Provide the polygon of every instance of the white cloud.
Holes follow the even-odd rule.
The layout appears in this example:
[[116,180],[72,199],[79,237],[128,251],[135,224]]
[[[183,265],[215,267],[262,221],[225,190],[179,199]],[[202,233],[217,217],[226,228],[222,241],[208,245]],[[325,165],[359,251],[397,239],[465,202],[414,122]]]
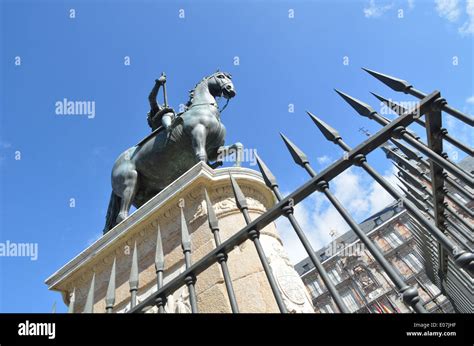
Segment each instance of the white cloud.
[[[459,0],[435,0],[436,6],[436,10],[440,16],[446,19],[451,22],[457,22],[463,14],[462,6]],[[462,25],[458,29],[459,33],[464,36],[474,34],[474,0],[465,0],[465,9],[467,18]]]
[[[474,34],[474,0],[467,0],[466,3],[466,13],[468,17],[468,20],[459,28],[459,32],[464,35],[473,34]],[[474,96],[473,98],[473,103],[474,101]]]
[[0,140],[0,147],[4,149],[7,149],[12,147],[12,146],[10,142],[5,142],[7,141]]
[[457,21],[459,18],[461,14],[461,10],[459,6],[459,1],[457,0],[435,0],[436,6],[436,10],[440,16],[447,19],[452,22]]
[[366,18],[377,18],[382,16],[382,15],[393,7],[393,3],[389,4],[376,4],[375,0],[370,0],[367,7],[364,8],[363,11]]
[[364,182],[364,177],[354,169],[349,169],[334,179],[330,187],[334,194],[339,200],[356,218],[365,215],[369,209],[368,201],[365,198],[367,191]]
[[[374,181],[371,188],[368,198],[370,202],[370,207],[369,214],[373,214],[379,211],[394,201],[393,197],[380,185]],[[396,177],[398,170],[394,165],[392,168],[384,173],[383,177],[400,193],[402,193],[398,186],[399,181]]]
[[466,103],[470,104],[474,104],[474,95],[472,96],[471,96],[466,99]]
[[[295,264],[306,257],[307,255],[302,244],[291,225],[286,217],[280,217],[276,222],[276,226],[284,245],[284,247],[294,265]],[[309,217],[310,209],[305,202],[296,205],[294,214],[301,228],[309,239],[315,249],[316,249],[324,244],[318,242],[314,238],[314,233],[312,230],[313,226]]]
[[318,157],[316,158],[317,162],[321,165],[328,163],[332,160],[331,159],[329,156],[325,155],[324,155],[320,157]]
[[[353,217],[358,222],[381,210],[393,201],[392,197],[366,173],[360,169],[352,168],[344,172],[330,183],[330,190]],[[295,207],[295,215],[301,227],[312,244],[314,249],[317,250],[326,245],[332,240],[330,232],[334,230],[340,235],[351,229],[322,193],[316,193]],[[308,256],[304,249],[289,222],[284,217],[277,220],[277,227],[289,256],[294,264]],[[395,171],[395,166],[383,174],[384,178],[395,186],[396,179],[393,175]]]

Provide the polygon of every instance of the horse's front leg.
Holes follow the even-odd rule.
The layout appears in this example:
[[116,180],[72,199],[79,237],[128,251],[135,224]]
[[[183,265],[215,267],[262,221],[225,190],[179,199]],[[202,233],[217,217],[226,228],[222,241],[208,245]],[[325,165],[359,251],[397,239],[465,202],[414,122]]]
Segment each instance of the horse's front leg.
[[192,144],[195,155],[197,161],[202,161],[207,164],[206,140],[207,135],[207,131],[205,126],[201,124],[197,124],[199,125],[195,126],[191,133],[192,135]]

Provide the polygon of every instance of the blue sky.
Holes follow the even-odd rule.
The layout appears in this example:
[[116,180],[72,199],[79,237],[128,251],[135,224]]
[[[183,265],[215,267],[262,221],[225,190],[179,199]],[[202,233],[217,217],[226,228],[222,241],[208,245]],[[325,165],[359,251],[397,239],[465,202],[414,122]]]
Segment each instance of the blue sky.
[[[293,163],[278,135],[281,130],[307,153],[316,168],[321,169],[341,155],[340,150],[323,139],[303,111],[310,110],[338,130],[352,147],[365,139],[359,127],[375,132],[380,126],[367,119],[357,116],[332,88],[338,88],[380,109],[380,105],[368,92],[373,91],[397,101],[414,101],[411,97],[392,92],[360,69],[366,67],[409,80],[418,89],[428,92],[439,89],[451,105],[472,114],[474,102],[473,73],[473,37],[474,3],[470,1],[254,1],[12,1],[2,0],[0,4],[0,108],[0,241],[38,243],[38,259],[0,257],[0,312],[49,312],[54,302],[58,302],[58,311],[65,311],[59,294],[48,290],[43,280],[100,236],[110,193],[110,172],[117,155],[147,134],[146,114],[148,110],[147,95],[162,70],[167,72],[169,101],[175,108],[188,100],[188,91],[202,78],[219,68],[231,73],[238,94],[222,115],[228,131],[227,143],[242,142],[247,148],[256,149],[277,177],[283,191],[290,191],[307,180],[305,173]],[[353,168],[331,185],[342,202],[361,220],[390,201],[363,173]],[[329,241],[329,230],[336,229],[341,233],[348,228],[320,196],[315,195],[296,211],[316,248]],[[55,115],[55,103],[64,99],[95,102],[95,117]],[[293,260],[304,257],[285,222],[279,222],[279,228]],[[451,132],[473,145],[472,133],[455,120],[446,119],[446,125]],[[371,163],[389,178],[393,172],[391,166],[378,151],[369,156]],[[448,146],[447,152],[455,159],[456,151]],[[75,9],[75,18],[70,18],[70,9]],[[130,57],[130,65],[124,64],[125,57]],[[289,104],[294,105],[294,113],[289,112]],[[185,18],[178,16],[183,9]]]

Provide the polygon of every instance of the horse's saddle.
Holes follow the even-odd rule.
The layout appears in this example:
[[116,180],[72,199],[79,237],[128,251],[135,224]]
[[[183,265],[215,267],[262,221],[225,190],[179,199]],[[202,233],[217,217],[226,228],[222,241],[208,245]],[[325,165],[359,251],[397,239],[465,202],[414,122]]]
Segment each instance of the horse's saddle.
[[[152,132],[150,133],[138,143],[137,144],[136,146],[139,146],[146,142],[149,139],[160,132],[165,130],[161,123],[161,118],[165,113],[169,112],[173,112],[174,116],[170,129],[169,134],[172,133],[172,130],[183,121],[180,115],[184,113],[185,112],[181,112],[177,114],[175,114],[173,109],[169,108],[166,108],[162,110],[158,112],[157,112],[155,116],[159,116],[159,125],[155,128],[152,127]],[[169,139],[168,137],[167,142]],[[166,112],[164,111],[167,110]]]

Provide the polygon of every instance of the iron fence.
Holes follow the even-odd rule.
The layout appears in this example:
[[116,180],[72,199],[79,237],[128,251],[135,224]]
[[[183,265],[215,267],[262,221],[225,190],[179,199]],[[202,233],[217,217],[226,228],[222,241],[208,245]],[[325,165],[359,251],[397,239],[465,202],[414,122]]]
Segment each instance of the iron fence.
[[[257,156],[257,162],[265,183],[274,193],[277,203],[253,221],[249,214],[246,199],[233,175],[229,177],[237,206],[247,225],[222,243],[219,233],[219,224],[207,191],[205,191],[209,228],[213,235],[217,247],[193,264],[191,260],[191,241],[183,211],[184,205],[180,205],[181,239],[185,269],[181,274],[164,284],[163,279],[165,264],[160,230],[158,225],[155,260],[156,274],[156,291],[137,305],[138,275],[137,247],[135,243],[132,257],[130,279],[130,313],[142,313],[154,306],[158,306],[158,313],[164,313],[167,297],[181,287],[187,286],[192,313],[198,312],[195,287],[199,274],[217,262],[221,268],[232,312],[236,314],[239,310],[227,264],[228,254],[237,246],[248,240],[253,242],[279,310],[283,313],[287,311],[259,238],[262,229],[282,216],[287,218],[340,312],[349,312],[336,286],[331,280],[294,214],[294,207],[315,192],[322,193],[352,229],[390,279],[406,304],[419,313],[427,312],[419,297],[416,286],[408,284],[406,280],[386,258],[383,252],[366,234],[331,190],[329,184],[333,179],[352,166],[358,166],[380,185],[408,211],[414,236],[425,261],[426,272],[443,290],[459,300],[462,307],[462,291],[448,278],[454,275],[468,283],[474,273],[474,257],[472,245],[473,212],[467,204],[472,201],[473,175],[451,161],[443,151],[443,139],[472,157],[473,149],[452,136],[442,126],[442,111],[469,125],[473,126],[473,118],[451,107],[438,91],[426,94],[416,89],[406,81],[370,70],[363,69],[393,90],[414,96],[419,100],[416,107],[408,110],[381,96],[373,94],[399,115],[395,120],[389,120],[375,111],[371,106],[341,91],[335,90],[357,113],[378,123],[383,127],[353,149],[344,142],[339,132],[309,112],[309,116],[325,138],[341,148],[345,155],[318,173],[314,170],[306,154],[284,135],[280,134],[295,163],[303,168],[310,177],[306,182],[286,196],[281,193],[276,178],[261,158]],[[380,147],[396,165],[404,193],[393,186],[367,162],[366,155]],[[116,271],[114,260],[111,271],[106,297],[106,312],[110,313],[114,311]],[[83,312],[93,312],[95,283],[94,273]],[[414,123],[426,128],[427,143],[423,143],[419,136],[406,127]],[[74,312],[74,302],[70,303],[69,312]],[[408,143],[415,151],[403,144]],[[388,145],[389,140],[395,147]]]

